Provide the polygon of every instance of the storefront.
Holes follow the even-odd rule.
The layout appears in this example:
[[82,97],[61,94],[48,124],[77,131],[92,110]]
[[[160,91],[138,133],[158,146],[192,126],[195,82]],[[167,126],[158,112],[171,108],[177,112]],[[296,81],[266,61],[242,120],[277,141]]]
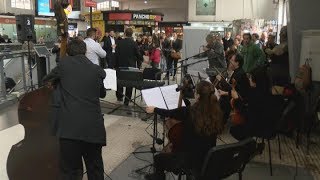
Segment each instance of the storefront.
[[[34,26],[36,33],[37,40],[40,36],[44,37],[46,41],[55,41],[57,36],[56,35],[56,21],[49,19],[39,18],[35,18],[35,24]],[[0,34],[3,35],[8,35],[8,36],[13,42],[17,42],[16,20],[14,16],[0,16]]]
[[173,32],[178,33],[183,33],[183,26],[190,26],[190,23],[186,22],[159,22],[159,29],[160,31],[166,33],[164,34],[169,35],[173,33]]
[[[100,30],[102,34],[103,34],[111,29],[112,29],[117,32],[120,32],[122,35],[126,27],[131,27],[134,31],[134,35],[143,34],[152,34],[153,30],[159,25],[159,22],[161,22],[163,18],[163,14],[159,13],[153,13],[142,11],[122,11],[116,10],[118,11],[101,11],[93,12],[93,27],[97,28],[99,32]],[[90,18],[86,15],[86,20]]]

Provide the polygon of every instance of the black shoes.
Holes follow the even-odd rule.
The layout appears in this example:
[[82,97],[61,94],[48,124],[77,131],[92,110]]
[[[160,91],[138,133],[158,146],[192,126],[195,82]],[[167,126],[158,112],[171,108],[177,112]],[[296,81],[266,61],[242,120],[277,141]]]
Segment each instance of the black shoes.
[[257,143],[256,152],[256,154],[262,154],[264,150],[265,146],[265,143]]
[[165,175],[163,174],[161,175],[154,173],[150,174],[148,174],[144,176],[146,180],[165,180]]

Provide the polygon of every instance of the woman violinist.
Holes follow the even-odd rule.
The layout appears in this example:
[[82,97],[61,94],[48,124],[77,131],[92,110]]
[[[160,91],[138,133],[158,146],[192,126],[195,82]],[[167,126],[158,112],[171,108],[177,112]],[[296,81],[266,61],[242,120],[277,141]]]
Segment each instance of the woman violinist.
[[162,153],[156,155],[154,159],[154,166],[156,170],[153,174],[147,175],[145,179],[164,180],[165,178],[164,171],[173,171],[180,168],[191,168],[199,171],[203,162],[205,156],[209,149],[216,146],[216,141],[217,135],[221,133],[223,129],[223,124],[222,120],[223,114],[217,101],[217,99],[214,93],[214,87],[210,82],[204,81],[200,81],[196,86],[195,96],[196,102],[192,105],[188,107],[181,107],[176,109],[170,110],[161,109],[153,107],[147,107],[146,110],[149,113],[156,113],[156,114],[172,118],[182,122],[184,127],[182,139],[182,147],[175,152],[167,153],[162,152]]

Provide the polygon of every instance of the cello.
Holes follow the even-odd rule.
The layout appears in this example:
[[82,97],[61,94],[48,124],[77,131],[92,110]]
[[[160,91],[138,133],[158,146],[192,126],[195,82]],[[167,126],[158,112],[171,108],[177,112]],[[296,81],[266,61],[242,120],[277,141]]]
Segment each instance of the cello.
[[[177,120],[173,118],[170,118],[166,120],[165,124],[168,132],[167,131],[167,136],[169,141],[167,145],[164,147],[163,152],[168,152],[166,153],[173,152],[177,152],[182,148],[182,144],[183,130],[184,129],[183,124],[182,122]],[[180,108],[182,105],[182,101],[184,97],[185,91],[189,88],[187,87],[193,86],[192,88],[195,86],[193,85],[191,77],[187,76],[183,81],[183,85],[179,88],[180,90],[179,98],[178,103],[178,107],[176,108]]]
[[[239,109],[237,109],[235,105],[236,99],[232,98],[231,97],[230,103],[232,110],[230,114],[231,122],[235,125],[240,125],[244,123],[245,122],[245,118],[241,113]],[[234,79],[232,79],[232,91],[237,91],[235,90],[236,84],[236,80]],[[238,93],[239,98],[242,99],[240,95]]]

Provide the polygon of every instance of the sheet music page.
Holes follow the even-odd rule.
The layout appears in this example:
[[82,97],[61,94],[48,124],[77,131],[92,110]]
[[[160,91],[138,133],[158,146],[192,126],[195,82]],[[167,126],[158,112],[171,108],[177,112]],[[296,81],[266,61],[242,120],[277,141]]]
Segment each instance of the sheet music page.
[[165,103],[161,92],[159,88],[160,87],[155,87],[157,88],[145,89],[141,91],[142,95],[143,98],[147,106],[154,106],[158,108],[165,109],[167,109],[167,107]]
[[[177,84],[166,86],[160,87],[164,100],[167,105],[169,110],[174,109],[178,107],[179,96],[180,92],[177,92],[176,89],[179,86]],[[182,106],[185,106],[185,104],[182,100]]]
[[117,81],[116,70],[110,69],[104,69],[104,70],[106,73],[106,77],[103,82],[104,84],[105,89],[111,89],[115,91],[117,91]]

